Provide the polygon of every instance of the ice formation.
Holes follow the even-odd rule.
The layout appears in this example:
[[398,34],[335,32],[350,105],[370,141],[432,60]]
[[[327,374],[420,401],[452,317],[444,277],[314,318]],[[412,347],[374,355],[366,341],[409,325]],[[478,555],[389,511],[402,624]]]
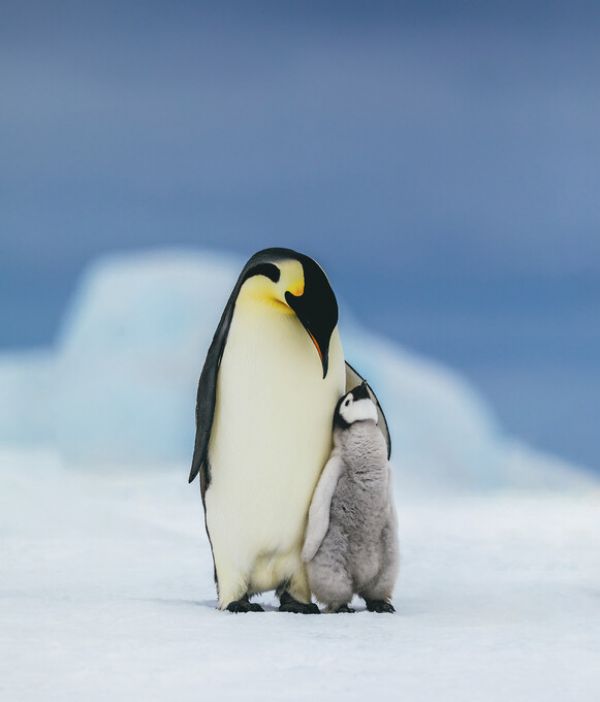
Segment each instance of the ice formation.
[[[99,465],[142,467],[189,461],[194,436],[194,410],[197,379],[214,329],[242,263],[235,257],[203,252],[170,250],[114,256],[101,259],[87,271],[64,321],[53,353],[15,355],[0,361],[0,442],[17,445],[57,447],[65,460],[81,467]],[[457,375],[363,329],[341,308],[342,337],[348,360],[367,377],[381,399],[389,421],[394,442],[393,459],[399,484],[432,489],[485,487],[559,485],[572,483],[578,473],[517,443],[499,429],[490,410],[470,385]]]

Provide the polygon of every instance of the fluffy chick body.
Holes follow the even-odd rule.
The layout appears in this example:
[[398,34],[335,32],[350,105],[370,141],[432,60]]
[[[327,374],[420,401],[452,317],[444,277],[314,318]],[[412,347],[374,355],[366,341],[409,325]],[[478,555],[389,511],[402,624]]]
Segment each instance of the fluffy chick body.
[[[368,608],[378,611],[393,611],[390,602],[397,574],[399,561],[396,518],[391,485],[391,472],[385,441],[373,418],[334,427],[334,450],[323,472],[313,500],[303,555],[306,561],[310,587],[317,599],[328,607],[329,611],[345,611],[355,593],[365,599]],[[327,497],[330,501],[327,515]],[[318,537],[325,531],[320,543]]]

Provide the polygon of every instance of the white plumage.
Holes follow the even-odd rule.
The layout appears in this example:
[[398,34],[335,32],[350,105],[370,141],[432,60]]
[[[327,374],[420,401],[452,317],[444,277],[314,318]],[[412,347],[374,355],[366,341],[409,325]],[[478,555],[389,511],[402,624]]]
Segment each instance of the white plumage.
[[205,497],[207,524],[218,574],[219,606],[223,608],[246,593],[274,589],[289,578],[288,592],[298,600],[306,602],[311,599],[301,553],[308,509],[313,492],[332,445],[332,416],[337,400],[345,390],[345,362],[337,328],[332,333],[329,349],[329,369],[324,379],[319,357],[309,336],[297,317],[278,302],[268,302],[257,293],[255,278],[243,284],[237,301],[219,371],[214,420],[208,453],[211,481]]

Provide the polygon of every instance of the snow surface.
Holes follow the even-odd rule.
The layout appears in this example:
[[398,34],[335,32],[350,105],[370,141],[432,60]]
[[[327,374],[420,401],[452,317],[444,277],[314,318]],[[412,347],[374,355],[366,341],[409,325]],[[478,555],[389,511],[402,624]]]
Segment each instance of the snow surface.
[[395,598],[396,616],[371,614],[304,616],[274,612],[272,596],[260,598],[270,609],[262,614],[233,615],[216,611],[211,562],[197,487],[185,484],[186,464],[147,473],[137,471],[105,473],[64,467],[54,454],[4,451],[0,453],[0,699],[9,701],[50,700],[362,700],[459,701],[595,702],[600,697],[600,493],[506,493],[421,499],[399,492],[397,498],[402,554],[401,576]]
[[[193,444],[195,395],[198,376],[218,319],[243,262],[237,258],[213,253],[171,250],[118,255],[101,259],[88,270],[68,311],[54,352],[41,357],[22,356],[0,357],[0,443],[19,447],[56,448],[64,459],[81,470],[100,465],[136,467],[142,469],[190,459]],[[398,482],[407,489],[424,491],[494,489],[511,486],[567,488],[575,482],[588,483],[593,479],[558,461],[525,447],[503,433],[483,399],[460,376],[367,332],[355,322],[341,300],[342,337],[348,360],[368,379],[381,399],[391,428]]]

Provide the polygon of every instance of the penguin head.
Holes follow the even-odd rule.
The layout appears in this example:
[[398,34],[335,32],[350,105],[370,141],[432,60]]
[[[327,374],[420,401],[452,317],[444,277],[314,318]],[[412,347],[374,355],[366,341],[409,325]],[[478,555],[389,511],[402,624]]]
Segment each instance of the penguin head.
[[327,375],[330,339],[338,321],[338,307],[335,295],[323,270],[312,258],[289,249],[271,248],[258,252],[249,260],[241,274],[238,284],[238,299],[249,300],[255,303],[270,305],[283,315],[294,315],[303,326],[313,344],[321,362],[324,379]]
[[346,429],[356,422],[369,420],[374,421],[377,425],[378,419],[377,408],[369,393],[368,387],[366,381],[365,381],[340,398],[336,407],[334,418],[334,425],[343,429]]

